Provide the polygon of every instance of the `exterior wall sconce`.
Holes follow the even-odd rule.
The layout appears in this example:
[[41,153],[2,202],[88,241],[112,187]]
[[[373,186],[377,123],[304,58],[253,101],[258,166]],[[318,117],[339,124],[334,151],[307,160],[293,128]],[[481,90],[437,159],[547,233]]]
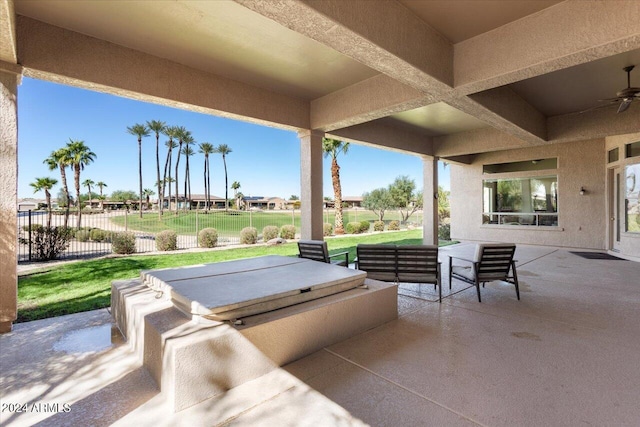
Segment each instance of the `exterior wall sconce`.
[[579,193],[581,196],[586,194],[587,191],[586,191],[584,187],[581,187]]

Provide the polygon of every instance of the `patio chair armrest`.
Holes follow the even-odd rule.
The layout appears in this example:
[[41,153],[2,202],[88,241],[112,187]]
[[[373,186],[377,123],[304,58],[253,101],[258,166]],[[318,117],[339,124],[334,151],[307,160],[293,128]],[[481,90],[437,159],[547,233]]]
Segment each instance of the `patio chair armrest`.
[[475,263],[475,261],[460,257],[456,256],[448,255],[451,261],[451,259],[454,259],[461,260],[466,262],[473,263],[471,264]]
[[346,261],[348,267],[349,261],[349,257],[348,259],[349,251],[343,251],[345,252],[341,252],[329,255],[329,258],[344,256]]

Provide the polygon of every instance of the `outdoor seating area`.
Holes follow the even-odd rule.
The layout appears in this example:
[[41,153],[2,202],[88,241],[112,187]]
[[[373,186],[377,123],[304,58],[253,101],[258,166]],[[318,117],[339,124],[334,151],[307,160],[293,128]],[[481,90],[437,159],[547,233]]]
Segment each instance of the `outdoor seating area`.
[[[483,289],[483,302],[479,305],[471,285],[454,279],[452,292],[443,292],[442,303],[398,295],[398,319],[331,345],[177,413],[170,410],[151,376],[141,367],[133,350],[120,336],[107,309],[15,325],[14,332],[0,336],[4,364],[12,370],[2,369],[3,402],[48,403],[69,404],[70,412],[2,413],[3,425],[26,425],[45,421],[47,425],[191,425],[205,423],[209,425],[368,425],[383,426],[412,425],[576,425],[586,422],[597,425],[635,425],[640,417],[637,401],[640,373],[632,367],[640,348],[640,327],[635,317],[640,296],[640,262],[584,258],[561,248],[518,245],[515,254],[522,301],[505,291],[514,285],[501,281],[488,282]],[[476,244],[461,244],[439,249],[441,261],[449,257],[473,259]],[[189,379],[193,385],[207,380],[206,374]],[[211,352],[216,361],[228,353]],[[449,275],[448,263],[443,263],[442,275]]]
[[374,280],[421,284],[432,284],[439,290],[438,301],[442,302],[441,275],[441,264],[438,260],[438,247],[434,245],[414,245],[361,244],[357,245],[357,258],[355,262],[356,269],[367,271],[368,277]]

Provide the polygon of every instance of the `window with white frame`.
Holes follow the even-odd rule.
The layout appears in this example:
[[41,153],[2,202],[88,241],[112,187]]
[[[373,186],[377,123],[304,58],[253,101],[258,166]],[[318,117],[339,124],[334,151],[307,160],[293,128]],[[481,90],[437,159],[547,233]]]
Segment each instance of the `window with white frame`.
[[487,179],[483,180],[483,224],[534,226],[558,226],[558,190],[557,175],[531,177],[519,178]]

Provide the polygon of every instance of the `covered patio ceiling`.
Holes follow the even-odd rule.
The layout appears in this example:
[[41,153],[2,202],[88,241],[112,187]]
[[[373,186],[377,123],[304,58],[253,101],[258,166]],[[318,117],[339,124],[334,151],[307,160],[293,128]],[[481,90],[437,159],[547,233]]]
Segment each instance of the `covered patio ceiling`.
[[[417,153],[464,161],[467,156],[482,152],[594,138],[637,131],[640,120],[640,102],[634,102],[626,113],[616,114],[617,105],[594,109],[628,85],[623,66],[639,65],[631,75],[631,86],[640,86],[640,3],[634,0],[610,2],[588,1],[477,1],[365,0],[335,1],[294,0],[280,1],[234,0],[156,2],[140,1],[2,0],[2,45],[18,47],[0,51],[0,60],[21,66],[24,75],[88,87],[133,97],[293,129],[318,129],[337,137]],[[216,89],[206,102],[170,99],[149,83],[129,86],[122,82],[141,65],[153,60],[160,64],[187,67]],[[86,50],[104,51],[104,60],[117,74],[110,81],[87,69]],[[64,56],[53,61],[50,55]]]

